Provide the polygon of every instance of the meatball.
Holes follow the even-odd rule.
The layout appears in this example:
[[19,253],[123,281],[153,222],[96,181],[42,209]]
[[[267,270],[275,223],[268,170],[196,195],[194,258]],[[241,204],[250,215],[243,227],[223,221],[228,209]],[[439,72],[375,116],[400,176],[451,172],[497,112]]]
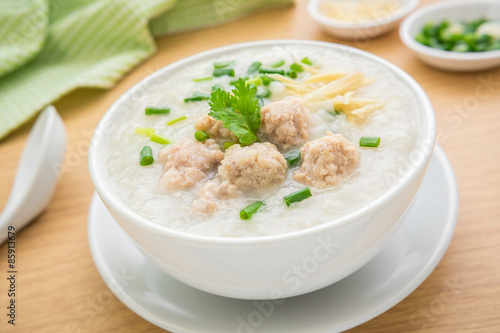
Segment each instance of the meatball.
[[294,100],[289,100],[285,101],[280,101],[269,104],[265,106],[261,109],[261,122],[260,135],[267,140],[286,150],[291,147],[302,145],[309,136],[309,124],[310,112],[300,101]]
[[195,123],[195,130],[203,130],[207,132],[212,139],[229,139],[236,142],[237,138],[231,131],[224,127],[222,122],[208,115],[205,115],[197,120]]
[[265,143],[254,143],[249,146],[243,147],[236,145],[231,146],[226,152],[225,156],[218,169],[218,174],[222,181],[226,181],[241,190],[252,190],[268,188],[281,183],[286,179],[287,173],[287,163],[285,159],[273,144],[267,142]]
[[300,150],[302,163],[300,168],[293,173],[293,177],[296,181],[319,188],[324,188],[334,186],[353,171],[357,166],[359,162],[359,153],[356,147],[341,135],[328,132],[326,136],[306,143]]
[[223,159],[224,155],[214,140],[209,139],[204,143],[188,140],[168,147],[159,153],[159,160],[164,163],[164,173],[160,180],[160,185],[168,189],[188,189],[207,176],[207,175],[215,166],[219,162]]
[[238,196],[242,193],[236,186],[226,181],[222,181],[218,178],[215,178],[204,183],[200,189],[198,193],[198,198],[193,201],[193,206],[196,210],[200,212],[209,214],[214,213],[217,209],[217,200],[224,200],[233,198]]

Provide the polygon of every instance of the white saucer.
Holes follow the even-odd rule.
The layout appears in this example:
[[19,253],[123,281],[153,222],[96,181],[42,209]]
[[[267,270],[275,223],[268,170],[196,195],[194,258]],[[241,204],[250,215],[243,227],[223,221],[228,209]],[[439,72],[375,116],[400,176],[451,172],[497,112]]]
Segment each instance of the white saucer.
[[293,333],[338,332],[357,326],[381,314],[402,300],[420,285],[436,267],[447,249],[455,228],[458,206],[457,189],[453,171],[441,147],[437,147],[415,203],[404,224],[384,250],[365,266],[343,280],[316,292],[284,300],[283,304],[270,305],[270,301],[256,302],[220,297],[196,290],[172,278],[148,261],[134,246],[106,209],[99,197],[95,193],[90,207],[88,232],[91,251],[98,270],[106,283],[119,299],[133,311],[155,325],[173,332],[261,333],[265,332],[280,333]]

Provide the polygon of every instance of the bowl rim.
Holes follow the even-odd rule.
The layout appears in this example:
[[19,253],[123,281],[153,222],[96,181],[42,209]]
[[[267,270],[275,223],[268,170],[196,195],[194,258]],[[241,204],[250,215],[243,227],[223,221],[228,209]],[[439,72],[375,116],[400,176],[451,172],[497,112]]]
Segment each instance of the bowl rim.
[[401,24],[399,32],[402,42],[409,48],[415,52],[421,54],[431,57],[438,58],[444,60],[471,61],[486,60],[500,58],[500,50],[495,50],[479,52],[466,52],[462,53],[437,49],[420,44],[415,39],[415,37],[410,34],[410,30],[415,27],[417,21],[431,13],[448,8],[457,7],[464,7],[475,6],[483,4],[496,5],[500,7],[500,2],[497,0],[462,0],[458,1],[449,1],[433,3],[419,9],[407,17]]
[[403,4],[401,9],[394,13],[396,14],[381,18],[380,20],[374,19],[357,22],[342,21],[327,17],[319,13],[318,5],[325,0],[310,0],[307,7],[309,15],[317,22],[325,26],[332,28],[348,30],[355,29],[370,28],[380,26],[384,26],[400,20],[416,8],[420,2],[420,0],[402,0]]
[[[434,148],[436,136],[436,125],[433,107],[427,95],[417,82],[408,74],[393,64],[373,54],[346,45],[317,41],[286,39],[270,40],[254,41],[228,45],[198,53],[172,63],[147,76],[129,89],[115,101],[102,117],[93,134],[89,150],[89,171],[96,190],[98,194],[107,206],[126,215],[131,223],[138,227],[173,239],[204,244],[221,245],[257,245],[283,242],[308,236],[320,234],[324,231],[342,226],[364,218],[368,218],[375,212],[380,209],[381,204],[399,196],[408,184],[417,179],[421,171],[426,169]],[[135,91],[168,72],[207,58],[253,47],[272,46],[284,46],[291,45],[324,47],[357,55],[375,62],[387,68],[400,80],[405,83],[422,106],[418,111],[422,120],[420,143],[428,143],[430,148],[422,151],[423,153],[417,161],[412,161],[411,166],[397,183],[393,185],[374,200],[366,205],[334,220],[300,230],[276,235],[243,237],[216,237],[194,234],[170,229],[166,226],[161,225],[142,216],[124,203],[119,197],[107,184],[105,170],[99,170],[98,153],[99,149],[103,149],[102,142],[106,132],[102,130],[117,111],[119,105],[133,95]]]

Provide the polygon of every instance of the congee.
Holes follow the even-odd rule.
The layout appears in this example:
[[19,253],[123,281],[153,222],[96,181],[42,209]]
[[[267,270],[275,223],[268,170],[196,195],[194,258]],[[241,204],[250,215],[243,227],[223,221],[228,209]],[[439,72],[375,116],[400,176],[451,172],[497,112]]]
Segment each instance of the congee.
[[107,174],[113,189],[124,202],[139,214],[169,229],[199,235],[221,237],[254,237],[287,233],[333,221],[371,202],[404,177],[409,156],[420,141],[418,103],[408,87],[384,66],[361,56],[321,46],[281,46],[277,45],[238,50],[189,64],[167,75],[159,75],[125,101],[119,102],[120,116],[107,143]]

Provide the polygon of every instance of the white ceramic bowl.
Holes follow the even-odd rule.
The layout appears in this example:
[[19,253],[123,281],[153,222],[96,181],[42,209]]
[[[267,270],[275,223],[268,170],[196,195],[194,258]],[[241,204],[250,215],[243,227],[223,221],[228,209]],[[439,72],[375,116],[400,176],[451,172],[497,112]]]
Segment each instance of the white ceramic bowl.
[[481,52],[473,52],[461,53],[441,50],[432,48],[419,43],[414,39],[428,21],[433,21],[437,23],[447,19],[451,21],[466,20],[473,20],[485,17],[489,19],[500,19],[500,1],[496,0],[468,0],[466,1],[452,1],[440,2],[426,6],[417,11],[405,19],[400,28],[400,36],[404,44],[414,52],[420,60],[429,65],[443,70],[464,72],[469,71],[477,71],[500,66],[500,50]]
[[319,8],[320,4],[323,0],[310,0],[308,6],[308,12],[311,18],[321,25],[324,30],[331,35],[342,39],[362,41],[376,37],[386,33],[395,28],[403,18],[416,8],[419,3],[419,0],[401,0],[401,8],[390,15],[380,18],[368,21],[356,22],[351,22],[336,20],[322,15]]
[[[218,295],[246,299],[273,299],[298,295],[313,291],[329,285],[351,274],[369,261],[381,250],[398,228],[418,189],[433,151],[435,136],[435,121],[432,107],[425,93],[413,79],[401,70],[383,59],[355,48],[322,42],[284,40],[272,40],[245,43],[223,47],[198,54],[172,64],[156,72],[137,84],[117,101],[104,116],[97,128],[92,139],[89,154],[90,173],[97,192],[113,216],[145,256],[171,276],[193,287]],[[280,235],[249,238],[221,238],[207,237],[170,230],[141,216],[125,204],[111,188],[106,178],[106,144],[120,115],[120,109],[150,85],[168,79],[171,73],[181,70],[191,64],[214,56],[223,55],[242,49],[275,45],[307,45],[333,49],[350,56],[355,54],[384,66],[406,85],[415,96],[422,121],[422,145],[411,155],[405,175],[401,181],[366,206],[337,220],[296,232]]]

